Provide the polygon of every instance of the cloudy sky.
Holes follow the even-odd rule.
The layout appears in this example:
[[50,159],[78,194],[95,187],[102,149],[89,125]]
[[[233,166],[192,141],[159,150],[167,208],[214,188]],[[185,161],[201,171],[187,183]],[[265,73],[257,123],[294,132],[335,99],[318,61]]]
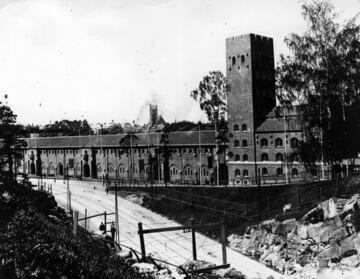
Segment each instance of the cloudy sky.
[[[196,87],[201,78],[211,70],[225,71],[225,38],[246,33],[256,33],[274,38],[275,58],[286,51],[282,38],[291,32],[302,32],[306,28],[301,16],[299,1],[293,0],[154,0],[0,0],[0,101],[6,93],[9,104],[18,116],[19,123],[43,124],[62,119],[88,119],[91,123],[126,122],[134,120],[141,124],[148,120],[148,103],[157,103],[166,121],[183,120],[205,120],[196,104],[189,96],[190,91]],[[334,0],[335,7],[340,13],[340,19],[345,19],[360,11],[360,0]]]

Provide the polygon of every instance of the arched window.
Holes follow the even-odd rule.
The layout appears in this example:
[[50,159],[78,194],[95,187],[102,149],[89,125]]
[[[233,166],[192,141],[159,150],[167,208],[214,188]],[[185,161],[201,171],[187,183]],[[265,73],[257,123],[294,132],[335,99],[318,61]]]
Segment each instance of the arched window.
[[283,161],[283,154],[279,153],[277,153],[275,157],[276,161]]
[[248,156],[249,155],[245,154],[243,156],[243,161],[248,161]]
[[299,161],[299,155],[295,153],[292,153],[291,156],[291,161]]
[[297,148],[299,145],[298,139],[296,138],[292,138],[290,141],[290,147],[293,148]]
[[268,175],[268,169],[266,168],[262,168],[262,175],[264,176]]
[[234,147],[239,147],[240,145],[240,144],[239,140],[235,140],[234,143]]
[[275,141],[275,147],[282,147],[283,145],[283,140],[281,138],[277,138]]
[[236,124],[234,126],[234,132],[239,131],[239,126],[240,125]]
[[246,124],[242,124],[242,132],[246,132],[247,130],[247,125]]
[[237,154],[235,156],[235,161],[240,161],[240,156],[241,155]]
[[243,171],[243,175],[244,177],[248,177],[249,175],[249,173],[247,169],[244,169]]
[[109,173],[113,173],[114,171],[114,166],[112,164],[108,164],[108,171]]
[[261,153],[261,161],[268,161],[269,157],[268,159],[268,154],[267,153],[263,153],[262,155]]
[[248,143],[246,139],[242,140],[242,147],[248,147]]
[[235,171],[235,176],[238,177],[240,176],[240,171],[241,170],[237,169]]
[[241,55],[241,63],[244,63],[245,61],[245,56],[243,55]]
[[293,177],[297,177],[298,175],[298,169],[297,168],[293,168],[292,171],[292,175]]
[[260,146],[261,148],[268,147],[268,140],[264,138],[262,138],[260,142]]
[[233,55],[232,60],[232,65],[235,65],[236,63],[236,59]]
[[276,173],[279,177],[280,176],[283,175],[283,169],[281,168],[277,168]]

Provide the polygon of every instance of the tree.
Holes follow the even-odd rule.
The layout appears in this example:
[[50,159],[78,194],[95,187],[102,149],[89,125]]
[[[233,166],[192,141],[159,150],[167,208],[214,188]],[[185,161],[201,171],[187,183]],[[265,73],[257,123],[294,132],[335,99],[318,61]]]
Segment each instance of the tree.
[[15,168],[15,172],[17,168],[16,164],[22,157],[21,149],[26,145],[25,141],[19,139],[20,127],[16,123],[16,116],[8,105],[0,102],[0,178],[7,180],[16,180],[16,172],[14,173]]
[[[302,156],[310,160],[324,161],[330,164],[339,163],[345,158],[351,158],[356,156],[359,150],[358,144],[353,141],[354,137],[359,138],[359,132],[354,135],[354,129],[359,123],[359,118],[351,122],[349,120],[354,118],[354,111],[360,100],[360,49],[360,27],[358,23],[358,14],[342,25],[336,22],[338,16],[335,12],[332,4],[328,1],[314,0],[302,3],[302,14],[307,26],[306,32],[300,35],[293,33],[285,38],[285,43],[292,54],[288,56],[281,55],[279,64],[277,68],[277,91],[280,102],[286,106],[297,104],[301,107],[301,115],[306,127],[307,135],[302,147],[302,155],[307,154],[312,156]],[[321,148],[312,148],[319,145]]]
[[[212,71],[206,76],[200,82],[198,88],[197,88],[191,92],[191,97],[195,100],[200,103],[200,109],[205,112],[209,121],[215,125],[217,153],[217,158],[219,158],[220,154],[223,150],[218,146],[222,147],[221,143],[224,143],[228,141],[227,136],[227,132],[226,123],[224,119],[224,115],[227,109],[227,95],[230,90],[230,87],[228,82],[224,75],[219,71]],[[219,159],[217,159],[217,185],[219,185]]]
[[195,100],[200,103],[200,109],[205,112],[210,122],[214,123],[218,121],[220,117],[220,114],[225,113],[227,106],[226,102],[227,98],[227,94],[229,90],[229,85],[224,75],[219,71],[212,71],[206,76],[200,82],[198,88],[197,88],[191,92],[191,97]]

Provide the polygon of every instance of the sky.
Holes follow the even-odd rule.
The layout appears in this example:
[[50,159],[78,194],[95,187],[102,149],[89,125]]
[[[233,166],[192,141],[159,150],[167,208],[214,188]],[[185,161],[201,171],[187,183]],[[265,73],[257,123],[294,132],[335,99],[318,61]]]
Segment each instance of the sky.
[[[292,32],[301,33],[305,31],[305,23],[301,16],[300,1],[294,0],[113,0],[0,0],[0,101],[4,101],[4,94],[8,95],[7,102],[18,116],[18,122],[25,124],[43,124],[63,119],[86,119],[94,125],[113,121],[122,123],[136,121],[139,125],[149,121],[149,103],[158,104],[159,112],[167,122],[186,120],[197,121],[206,119],[199,106],[190,96],[190,92],[195,89],[203,76],[214,70],[225,72],[225,39],[232,36],[253,33],[274,38],[275,63],[281,53],[288,53],[283,38]],[[340,22],[360,11],[360,0],[333,0],[334,6],[340,14]]]

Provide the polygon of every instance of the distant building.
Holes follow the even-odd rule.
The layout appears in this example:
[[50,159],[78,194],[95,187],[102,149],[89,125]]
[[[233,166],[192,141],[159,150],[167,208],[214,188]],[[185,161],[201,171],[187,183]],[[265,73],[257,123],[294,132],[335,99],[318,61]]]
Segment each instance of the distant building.
[[149,120],[149,127],[154,127],[152,126],[157,125],[158,119],[158,107],[159,106],[155,105],[150,104],[149,107],[149,111],[150,115]]
[[[273,39],[257,35],[249,34],[226,39],[226,74],[230,83],[231,91],[228,97],[228,116],[229,140],[226,153],[226,163],[220,162],[220,184],[242,185],[255,184],[260,179],[261,183],[281,183],[307,180],[320,175],[320,164],[317,171],[311,174],[306,170],[297,153],[300,140],[304,140],[305,136],[297,107],[288,109],[276,107]],[[104,172],[108,178],[119,179],[164,180],[164,160],[160,149],[164,146],[161,140],[161,134],[152,132],[158,130],[159,120],[157,105],[149,105],[150,117],[147,133],[136,133],[136,138],[126,145],[119,144],[126,134],[96,136],[41,138],[26,138],[28,146],[22,163],[18,171],[34,175],[64,176],[67,168],[69,175],[83,179],[99,178]],[[170,181],[174,182],[207,184],[216,182],[216,169],[217,163],[215,159],[216,147],[214,130],[200,131],[170,132],[167,147],[170,151],[169,167]],[[129,122],[123,126],[125,132],[134,132],[133,127]]]

